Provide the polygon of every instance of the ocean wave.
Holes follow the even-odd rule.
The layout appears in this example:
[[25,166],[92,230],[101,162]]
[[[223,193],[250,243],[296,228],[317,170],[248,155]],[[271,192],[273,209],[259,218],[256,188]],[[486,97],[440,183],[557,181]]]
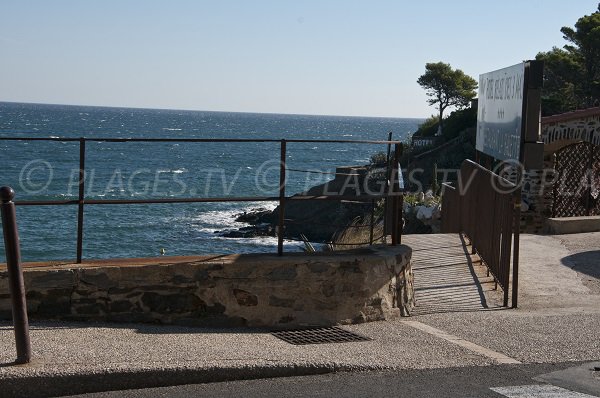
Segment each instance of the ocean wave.
[[170,169],[158,169],[157,172],[160,173],[166,173],[181,174],[189,171],[185,168],[181,168],[179,169],[174,169],[176,170]]
[[182,131],[182,129],[180,128],[163,128],[163,130],[168,131]]
[[246,223],[234,221],[236,217],[241,214],[259,209],[273,210],[277,206],[276,202],[252,202],[244,207],[232,208],[225,210],[213,210],[200,213],[192,218],[192,220],[196,226],[196,231],[203,232],[213,233],[217,231],[225,230],[238,229],[249,225]]

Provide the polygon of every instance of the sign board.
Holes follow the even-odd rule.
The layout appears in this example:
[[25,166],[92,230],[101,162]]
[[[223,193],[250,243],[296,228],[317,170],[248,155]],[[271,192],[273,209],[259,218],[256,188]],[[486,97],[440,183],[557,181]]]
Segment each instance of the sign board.
[[499,160],[521,160],[521,144],[523,140],[523,108],[526,87],[525,76],[525,62],[516,65],[480,75],[479,80],[476,149]]

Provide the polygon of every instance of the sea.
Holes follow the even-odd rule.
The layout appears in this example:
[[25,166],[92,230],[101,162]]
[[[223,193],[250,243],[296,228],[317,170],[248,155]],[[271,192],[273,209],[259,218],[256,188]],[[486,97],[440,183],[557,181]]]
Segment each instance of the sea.
[[[241,113],[14,103],[0,102],[0,137],[111,138],[205,138],[228,139],[386,140],[391,131],[393,140],[401,140],[416,129],[424,119]],[[280,166],[280,142],[97,142],[87,141],[85,149],[85,200],[219,197],[269,197],[278,195]],[[83,259],[94,259],[237,253],[276,252],[276,238],[227,238],[219,236],[220,232],[246,226],[234,220],[236,215],[259,208],[274,209],[277,202],[251,202],[191,203],[111,205],[85,205]],[[78,200],[79,142],[2,140],[0,144],[0,185],[14,187],[17,201],[40,200]],[[23,261],[70,261],[76,257],[77,205],[59,206],[16,206]],[[388,150],[384,144],[287,142],[286,164],[287,168],[286,196],[302,192],[313,186],[330,180],[337,166],[366,164],[372,155]],[[285,251],[300,251],[302,245],[293,241],[285,241]],[[0,244],[0,262],[4,261],[4,246]]]

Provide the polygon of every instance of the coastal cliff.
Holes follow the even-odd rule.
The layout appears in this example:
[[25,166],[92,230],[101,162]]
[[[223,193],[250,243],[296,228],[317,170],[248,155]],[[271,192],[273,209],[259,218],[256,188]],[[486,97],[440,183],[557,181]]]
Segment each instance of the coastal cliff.
[[[355,220],[370,216],[372,203],[347,200],[342,201],[332,200],[288,200],[285,204],[285,238],[302,239],[303,234],[309,241],[326,243],[331,242],[334,234],[352,224]],[[315,186],[294,196],[331,196],[336,195],[353,196],[362,195],[373,190],[381,176],[371,164],[362,166],[343,166],[336,169],[335,178],[326,183]],[[281,210],[278,205],[274,210],[270,211],[263,208],[240,214],[236,217],[236,221],[249,223],[248,227],[222,233],[222,236],[235,238],[239,237],[276,236],[276,228]]]

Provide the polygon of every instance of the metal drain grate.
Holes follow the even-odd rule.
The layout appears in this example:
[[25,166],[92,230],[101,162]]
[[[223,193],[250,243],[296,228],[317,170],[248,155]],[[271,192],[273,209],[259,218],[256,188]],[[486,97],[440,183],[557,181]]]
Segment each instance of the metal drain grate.
[[296,330],[275,331],[270,334],[291,344],[298,345],[334,343],[369,341],[372,339],[346,330],[338,327],[327,327],[323,328],[315,328]]

